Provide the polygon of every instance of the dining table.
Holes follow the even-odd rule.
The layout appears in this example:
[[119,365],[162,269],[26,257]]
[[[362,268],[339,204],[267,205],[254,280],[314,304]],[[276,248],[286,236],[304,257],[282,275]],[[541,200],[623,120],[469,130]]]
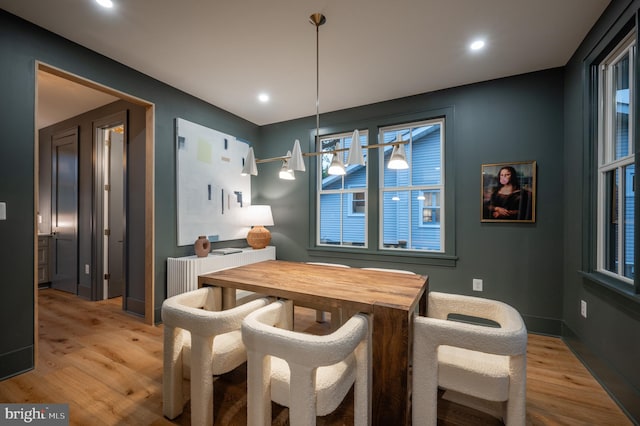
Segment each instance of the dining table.
[[222,287],[223,309],[235,306],[235,294],[237,289],[246,290],[293,301],[303,306],[307,304],[330,311],[338,309],[347,313],[363,312],[372,316],[372,341],[372,425],[411,425],[411,361],[413,349],[413,318],[415,314],[426,315],[429,276],[359,268],[346,268],[280,260],[269,260],[204,274],[198,277],[198,287],[213,286]]

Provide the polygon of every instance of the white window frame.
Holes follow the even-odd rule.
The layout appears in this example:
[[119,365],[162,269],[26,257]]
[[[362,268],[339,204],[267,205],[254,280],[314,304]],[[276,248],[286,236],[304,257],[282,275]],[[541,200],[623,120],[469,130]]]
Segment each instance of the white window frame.
[[[606,261],[607,227],[605,223],[608,209],[606,179],[608,173],[617,170],[620,176],[619,190],[617,192],[617,206],[624,206],[626,192],[624,174],[624,167],[635,164],[635,156],[633,120],[635,97],[635,89],[634,84],[636,47],[634,30],[606,57],[599,67],[598,132],[598,175],[597,212],[597,271],[631,285],[635,284],[634,280],[624,276],[624,255],[623,246],[625,226],[618,226],[617,245],[618,268],[616,273],[606,269]],[[614,102],[610,102],[611,97],[615,95],[613,87],[613,72],[609,71],[622,57],[629,55],[630,94],[629,99],[629,145],[628,149],[629,155],[615,160],[615,115]],[[623,208],[619,207],[623,212]]]
[[[368,213],[368,198],[367,194],[368,190],[369,172],[368,156],[365,157],[366,164],[365,179],[365,185],[357,187],[345,187],[344,182],[344,177],[341,177],[342,181],[342,189],[322,190],[322,155],[318,155],[317,160],[316,187],[316,245],[324,247],[346,247],[360,249],[367,249],[369,244],[368,225],[369,216]],[[350,207],[353,200],[353,193],[365,192],[365,211],[361,214],[354,214],[351,207],[347,213],[348,216],[364,216],[364,245],[357,245],[343,244],[342,238],[343,234],[343,222],[341,219],[339,228],[341,244],[332,244],[322,243],[321,228],[321,196],[327,194],[341,194],[341,198],[346,196]],[[316,150],[318,152],[322,151],[322,141],[329,139],[340,139],[352,137],[353,133],[346,132],[320,136]],[[359,130],[359,134],[361,138],[365,136],[367,141],[363,147],[363,152],[367,152],[365,148],[369,140],[368,130]],[[343,203],[341,199],[339,210],[339,217],[342,218],[344,214],[343,209]]]
[[[404,252],[429,253],[445,253],[446,208],[445,203],[446,198],[445,189],[446,185],[445,180],[445,168],[446,124],[444,116],[439,118],[420,121],[404,123],[396,125],[382,127],[378,130],[382,141],[382,132],[392,132],[410,128],[440,124],[440,184],[436,185],[425,185],[413,186],[411,183],[407,186],[385,187],[384,182],[385,165],[384,160],[384,150],[380,148],[378,153],[379,159],[379,250],[396,250]],[[431,250],[404,248],[384,247],[384,213],[383,209],[385,192],[407,192],[411,195],[413,191],[417,191],[421,192],[439,190],[441,195],[440,218],[440,250]],[[405,152],[409,153],[412,149],[412,139],[411,137],[405,147]],[[409,210],[411,211],[414,202],[422,202],[418,200],[413,200],[411,196],[409,198]],[[409,158],[409,174],[411,177],[412,163],[412,158]],[[409,235],[409,240],[407,246],[411,248],[411,235]]]

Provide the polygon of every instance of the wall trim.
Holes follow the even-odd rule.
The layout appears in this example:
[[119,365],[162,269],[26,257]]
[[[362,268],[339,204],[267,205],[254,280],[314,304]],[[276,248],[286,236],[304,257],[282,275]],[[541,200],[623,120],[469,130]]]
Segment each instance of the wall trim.
[[13,377],[34,369],[35,368],[34,359],[34,344],[26,347],[9,352],[4,354],[0,354],[0,381]]
[[532,333],[556,337],[560,337],[562,330],[562,321],[558,319],[547,318],[534,316],[522,315],[522,317],[529,333]]

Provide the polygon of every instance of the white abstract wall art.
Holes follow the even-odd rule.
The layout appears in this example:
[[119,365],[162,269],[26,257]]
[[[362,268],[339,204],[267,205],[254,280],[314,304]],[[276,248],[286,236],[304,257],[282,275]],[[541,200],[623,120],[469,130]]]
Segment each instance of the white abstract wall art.
[[251,204],[251,186],[250,176],[241,176],[241,171],[250,145],[235,138],[235,137],[180,118],[176,118],[176,169],[177,191],[177,236],[178,246],[193,245],[198,236],[205,235],[213,242],[245,238],[249,229],[244,223],[242,210]]

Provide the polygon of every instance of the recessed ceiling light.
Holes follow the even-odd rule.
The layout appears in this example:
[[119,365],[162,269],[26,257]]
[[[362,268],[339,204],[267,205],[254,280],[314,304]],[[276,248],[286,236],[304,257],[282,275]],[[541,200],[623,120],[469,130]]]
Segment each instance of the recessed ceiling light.
[[268,94],[264,93],[262,93],[258,95],[258,100],[263,103],[264,103],[268,102],[270,98]]
[[112,8],[113,6],[113,2],[110,0],[96,0],[97,3],[103,7],[108,8]]
[[469,46],[471,50],[475,51],[480,50],[485,47],[485,41],[483,40],[475,40]]

